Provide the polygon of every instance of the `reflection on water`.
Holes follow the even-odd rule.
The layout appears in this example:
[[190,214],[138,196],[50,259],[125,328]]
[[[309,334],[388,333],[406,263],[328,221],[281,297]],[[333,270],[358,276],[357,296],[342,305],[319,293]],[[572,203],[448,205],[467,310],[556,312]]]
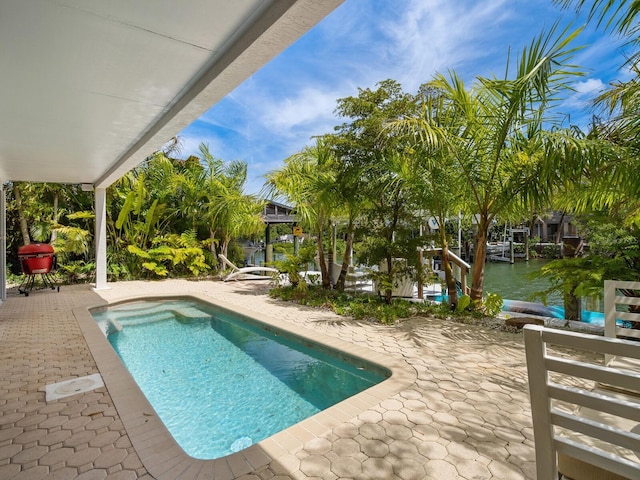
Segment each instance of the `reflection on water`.
[[[533,298],[532,295],[536,292],[542,291],[550,287],[549,281],[545,278],[530,279],[529,275],[540,270],[549,260],[531,260],[528,262],[521,261],[513,264],[506,262],[487,262],[485,266],[484,293],[497,293],[505,299],[540,302],[540,298]],[[547,301],[548,305],[555,305],[562,306],[564,302],[558,293],[549,294]]]
[[[528,262],[520,261],[513,264],[506,262],[486,262],[484,288],[484,293],[497,293],[505,299],[527,301],[541,302],[540,298],[532,298],[534,293],[548,289],[550,284],[547,278],[530,279],[528,275],[539,270],[551,260],[539,260],[533,259]],[[592,311],[602,311],[601,302],[597,299],[586,299],[583,304],[584,309]],[[564,302],[560,293],[554,292],[547,297],[547,305],[556,306],[563,306]]]

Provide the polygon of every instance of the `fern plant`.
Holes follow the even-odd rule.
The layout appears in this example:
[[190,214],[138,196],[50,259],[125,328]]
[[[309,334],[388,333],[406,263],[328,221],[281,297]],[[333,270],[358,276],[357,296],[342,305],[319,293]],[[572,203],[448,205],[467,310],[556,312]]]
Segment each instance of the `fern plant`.
[[152,248],[146,250],[133,245],[128,245],[127,249],[138,261],[141,268],[153,277],[161,277],[191,275],[198,276],[211,270],[211,266],[207,263],[205,254],[204,243],[198,240],[194,231],[190,230],[179,235],[171,234],[152,239]]

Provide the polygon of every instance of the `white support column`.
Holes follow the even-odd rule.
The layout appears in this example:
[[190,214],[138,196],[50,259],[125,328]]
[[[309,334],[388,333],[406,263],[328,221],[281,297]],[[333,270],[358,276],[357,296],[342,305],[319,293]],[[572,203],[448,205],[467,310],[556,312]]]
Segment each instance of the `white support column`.
[[95,210],[95,249],[96,271],[96,279],[95,290],[107,289],[107,253],[106,218],[106,188],[95,188],[94,194]]
[[0,252],[5,252],[5,254],[0,255],[0,281],[1,285],[0,290],[0,303],[5,301],[7,296],[6,277],[7,258],[6,249],[6,195],[3,187],[2,189],[3,181],[0,181],[0,187],[2,190],[2,194],[0,196]]

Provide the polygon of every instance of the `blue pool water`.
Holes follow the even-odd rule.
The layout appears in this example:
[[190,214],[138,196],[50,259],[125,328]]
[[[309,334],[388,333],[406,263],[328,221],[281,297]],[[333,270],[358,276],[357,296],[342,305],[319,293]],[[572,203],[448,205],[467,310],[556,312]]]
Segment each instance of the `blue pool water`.
[[383,380],[389,374],[384,369],[332,355],[327,349],[298,341],[284,332],[269,331],[257,324],[218,307],[180,300],[174,301],[130,303],[93,314],[111,344],[175,439],[190,456],[203,459],[219,458],[247,447],[282,430]]

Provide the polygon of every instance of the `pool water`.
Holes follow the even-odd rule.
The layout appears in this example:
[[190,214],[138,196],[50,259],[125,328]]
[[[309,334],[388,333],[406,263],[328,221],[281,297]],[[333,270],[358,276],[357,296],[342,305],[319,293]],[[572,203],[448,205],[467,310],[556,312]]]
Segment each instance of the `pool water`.
[[180,300],[126,304],[93,314],[113,347],[175,439],[188,454],[195,458],[206,459],[218,458],[243,449],[384,380],[388,374],[384,369],[331,355],[328,349],[297,341],[285,332],[268,331],[259,325],[218,307]]

